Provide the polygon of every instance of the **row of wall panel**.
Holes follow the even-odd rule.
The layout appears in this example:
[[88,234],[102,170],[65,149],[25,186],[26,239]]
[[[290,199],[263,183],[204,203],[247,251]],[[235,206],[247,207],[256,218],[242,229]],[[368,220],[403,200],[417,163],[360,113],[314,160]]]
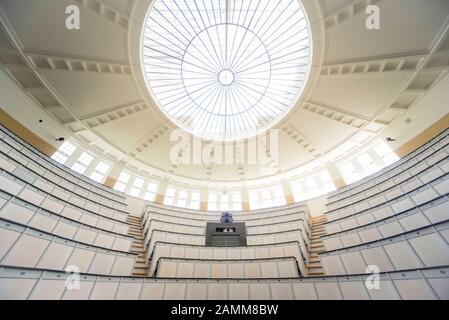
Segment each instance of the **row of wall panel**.
[[123,208],[118,209],[105,202],[103,197],[97,196],[92,196],[72,184],[70,185],[65,181],[58,178],[51,177],[55,174],[49,172],[41,175],[23,166],[14,164],[16,163],[1,152],[0,152],[0,168],[4,170],[18,179],[41,191],[54,196],[62,201],[66,201],[74,205],[84,208],[93,212],[99,213],[106,212],[107,214],[115,216],[123,221],[126,220],[127,213],[122,210]]
[[165,279],[150,279],[85,275],[79,276],[79,287],[75,290],[65,285],[71,275],[64,273],[16,268],[0,268],[0,299],[41,300],[45,299],[60,300],[89,300],[132,300],[268,300],[396,300],[449,299],[449,268],[426,269],[396,273],[388,273],[380,274],[378,285],[372,286],[367,276],[322,277],[317,278],[290,280],[187,280]]
[[42,186],[38,187],[32,182],[28,182],[16,177],[16,176],[0,169],[0,190],[5,192],[15,197],[21,198],[26,201],[56,214],[60,214],[64,211],[70,211],[75,219],[82,214],[89,214],[94,219],[104,218],[120,222],[121,228],[124,229],[120,232],[126,233],[128,228],[127,219],[128,214],[115,210],[95,205],[87,200],[80,198],[73,194],[66,194],[69,196],[65,199],[61,194],[53,193],[48,193]]
[[287,258],[243,260],[204,260],[184,259],[164,258],[159,258],[156,273],[156,278],[201,279],[265,279],[288,278],[298,278],[300,274],[296,259],[292,258]]
[[86,190],[94,192],[103,197],[112,200],[117,203],[123,208],[126,206],[126,198],[122,193],[109,188],[69,169],[53,160],[19,138],[7,129],[0,125],[1,140],[4,142],[0,145],[0,149],[3,150],[6,148],[5,144],[31,159],[35,161],[36,164],[40,164],[46,168],[78,186],[82,187]]
[[391,206],[395,213],[407,210],[413,207],[427,202],[442,195],[449,193],[449,157],[448,161],[444,163],[445,167],[431,169],[438,172],[430,181],[425,179],[419,175],[405,182],[394,186],[389,189],[379,193],[372,197],[365,200],[330,213],[326,214],[327,221],[324,225],[329,226],[333,221],[345,219],[367,211],[367,210],[376,211],[382,210],[387,206]]
[[[275,217],[286,213],[305,212],[310,219],[310,214],[308,214],[308,208],[302,202],[278,207],[261,209],[249,211],[233,211],[232,213],[235,221],[241,221],[238,219],[244,219],[245,221],[253,219],[257,219]],[[181,215],[194,218],[210,220],[210,218],[215,219],[220,219],[221,215],[221,212],[217,212],[203,211],[191,209],[174,207],[152,203],[148,203],[146,211],[165,213],[172,213],[176,215]]]
[[305,274],[304,262],[305,260],[301,251],[301,248],[298,242],[290,242],[278,244],[256,246],[240,247],[231,247],[225,248],[183,245],[170,243],[159,242],[155,244],[149,271],[151,277],[155,271],[160,258],[196,259],[203,259],[210,260],[214,259],[221,260],[269,259],[290,257],[294,257],[298,263],[301,273]]
[[449,140],[449,130],[447,130],[438,136],[405,157],[404,157],[397,162],[365,178],[330,193],[328,199],[328,205],[339,205],[338,203],[343,200],[373,187],[380,183],[384,182],[409,169],[413,170],[413,166],[418,165],[433,153],[447,147]]
[[405,270],[449,265],[449,222],[445,222],[434,226],[421,229],[398,236],[360,245],[345,249],[332,251],[319,254],[326,275],[360,274],[367,271],[368,266],[376,266],[380,271],[385,272],[395,270]]
[[[154,229],[151,233],[146,249],[146,259],[151,259],[155,246],[157,242],[165,242],[175,244],[182,244],[200,246],[205,246],[205,235],[193,234],[187,234],[167,231],[162,229]],[[278,232],[270,234],[265,234],[249,236],[247,238],[247,242],[248,246],[269,245],[281,244],[288,242],[298,242],[300,246],[303,257],[305,257],[308,261],[308,251],[303,239],[303,237],[300,230],[292,230],[294,231],[282,232]]]
[[449,197],[445,196],[433,200],[429,203],[398,214],[396,214],[392,211],[391,215],[383,216],[379,219],[374,215],[369,212],[353,219],[359,223],[352,228],[345,231],[336,231],[332,234],[321,237],[326,250],[334,250],[370,242],[409,232],[418,229],[449,220]]
[[4,199],[0,193],[0,218],[12,222],[37,229],[41,231],[75,241],[87,244],[120,251],[128,251],[133,240],[132,237],[100,229],[85,223],[80,223],[71,219],[68,219],[61,215],[54,214],[16,199]]
[[[366,191],[358,193],[358,194],[344,200],[338,208],[328,205],[328,213],[332,213],[341,211],[348,207],[356,204],[361,205],[368,200],[375,201],[373,198],[382,193],[393,189],[401,184],[406,191],[416,189],[422,183],[424,184],[432,181],[443,175],[449,171],[449,158],[447,155],[447,151],[441,150],[440,152],[431,156],[429,160],[421,162],[415,167],[404,171],[396,176],[385,181]],[[416,181],[418,176],[422,181]]]
[[95,246],[91,246],[67,239],[59,237],[30,228],[6,221],[0,219],[0,265],[27,267],[30,268],[40,268],[56,270],[64,270],[71,265],[81,272],[87,272],[95,274],[116,275],[131,275],[137,255],[115,250],[108,250]]

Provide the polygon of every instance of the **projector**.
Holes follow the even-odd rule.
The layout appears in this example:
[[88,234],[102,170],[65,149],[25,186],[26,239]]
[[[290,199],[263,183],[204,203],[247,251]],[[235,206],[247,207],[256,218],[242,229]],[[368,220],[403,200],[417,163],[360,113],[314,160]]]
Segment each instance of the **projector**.
[[233,223],[233,217],[231,213],[227,212],[223,212],[221,215],[221,223]]

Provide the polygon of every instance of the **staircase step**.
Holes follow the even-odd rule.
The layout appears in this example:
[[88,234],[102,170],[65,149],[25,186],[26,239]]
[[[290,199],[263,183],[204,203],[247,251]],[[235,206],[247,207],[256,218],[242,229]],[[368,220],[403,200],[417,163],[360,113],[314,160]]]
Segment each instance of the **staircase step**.
[[135,253],[145,253],[146,251],[145,250],[131,249],[130,248],[130,252]]
[[310,272],[309,271],[308,276],[323,276],[325,275],[324,272]]
[[311,269],[315,271],[317,270],[315,269],[322,269],[322,266],[321,265],[315,266],[314,266],[309,265],[305,267],[308,269]]
[[326,251],[323,249],[314,249],[310,250],[309,248],[309,253],[320,253]]

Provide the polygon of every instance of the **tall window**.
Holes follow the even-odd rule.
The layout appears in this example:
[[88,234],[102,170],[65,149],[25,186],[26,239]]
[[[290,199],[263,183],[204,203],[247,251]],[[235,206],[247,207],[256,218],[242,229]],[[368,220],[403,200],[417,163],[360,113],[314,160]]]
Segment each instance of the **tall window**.
[[242,201],[241,194],[240,192],[237,192],[233,193],[229,193],[230,203],[230,210],[237,211],[241,211],[242,209]]
[[354,158],[350,159],[338,167],[347,185],[350,184],[380,170],[398,160],[400,159],[385,142],[381,141],[372,148]]
[[198,192],[192,192],[191,195],[190,208],[192,209],[199,210],[200,208],[200,193]]
[[154,201],[154,200],[156,196],[157,184],[153,182],[148,182],[147,188],[144,197],[144,199],[150,201]]
[[250,208],[253,210],[262,208],[266,208],[280,206],[285,205],[286,203],[285,195],[283,191],[282,186],[274,186],[270,188],[249,191],[249,200]]
[[384,142],[380,142],[380,143],[376,145],[373,149],[376,154],[381,158],[385,165],[386,166],[387,166],[399,160],[399,158],[388,145]]
[[179,189],[169,186],[166,191],[164,199],[164,204],[171,205],[183,208],[200,209],[200,193],[197,191],[191,191]]
[[304,189],[303,184],[301,181],[297,181],[293,183],[291,183],[291,187],[293,194],[293,195],[295,202],[299,202],[303,201],[307,199],[306,193]]
[[72,167],[73,170],[81,174],[84,174],[87,168],[91,163],[93,161],[94,157],[86,152],[83,152],[76,162]]
[[66,141],[59,148],[53,155],[52,158],[53,159],[62,164],[64,164],[77,148],[75,145],[70,142]]
[[351,162],[348,162],[344,164],[340,166],[339,165],[339,170],[346,184],[350,184],[360,179],[361,179],[361,175]]
[[217,207],[218,201],[218,194],[216,193],[209,193],[208,198],[208,210],[210,211],[214,211],[218,210],[218,205]]
[[92,179],[95,181],[100,182],[100,183],[103,182],[107,172],[110,168],[110,165],[107,164],[101,161],[100,161],[92,173],[90,177]]
[[130,179],[130,175],[128,173],[122,172],[119,177],[114,187],[114,189],[119,191],[124,192],[128,183]]
[[299,202],[320,196],[336,189],[336,188],[328,172],[323,170],[321,173],[305,178],[291,182],[291,187],[293,195],[295,202]]
[[242,207],[241,200],[241,196],[240,192],[209,192],[208,201],[208,210],[213,211],[241,211]]
[[168,187],[165,194],[164,200],[164,204],[167,205],[174,205],[175,196],[176,194],[176,190],[174,188],[170,187]]
[[357,158],[358,161],[363,168],[364,171],[362,175],[366,176],[378,171],[380,169],[379,165],[375,163],[372,157],[367,153],[363,154]]
[[144,181],[144,179],[136,177],[129,192],[129,195],[136,197],[139,197],[141,193],[143,187]]
[[184,190],[180,190],[178,193],[178,196],[176,205],[179,207],[186,207],[187,200],[188,194],[188,192]]

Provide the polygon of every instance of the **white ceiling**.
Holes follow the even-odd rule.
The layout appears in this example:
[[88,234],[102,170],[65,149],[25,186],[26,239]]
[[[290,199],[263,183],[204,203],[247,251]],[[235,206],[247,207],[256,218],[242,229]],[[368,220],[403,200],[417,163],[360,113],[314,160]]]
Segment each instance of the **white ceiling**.
[[[149,94],[145,92],[136,53],[135,39],[139,38],[140,27],[150,0],[90,0],[80,1],[58,0],[0,0],[2,27],[0,34],[0,62],[13,80],[48,113],[56,119],[84,145],[101,152],[111,160],[141,168],[154,168],[165,174],[205,181],[243,181],[259,178],[270,174],[253,165],[173,165],[169,160],[171,147],[170,134],[173,125],[160,112]],[[314,43],[314,69],[304,95],[283,123],[279,124],[280,160],[275,172],[286,172],[321,156],[341,144],[362,129],[379,136],[418,99],[427,94],[447,70],[449,63],[449,41],[442,34],[448,30],[449,0],[386,0],[376,1],[381,10],[381,30],[369,30],[365,28],[365,13],[356,9],[367,6],[369,0],[303,0],[304,6],[309,15]],[[65,29],[65,7],[77,3],[86,5],[81,7],[81,31],[69,31]]]

